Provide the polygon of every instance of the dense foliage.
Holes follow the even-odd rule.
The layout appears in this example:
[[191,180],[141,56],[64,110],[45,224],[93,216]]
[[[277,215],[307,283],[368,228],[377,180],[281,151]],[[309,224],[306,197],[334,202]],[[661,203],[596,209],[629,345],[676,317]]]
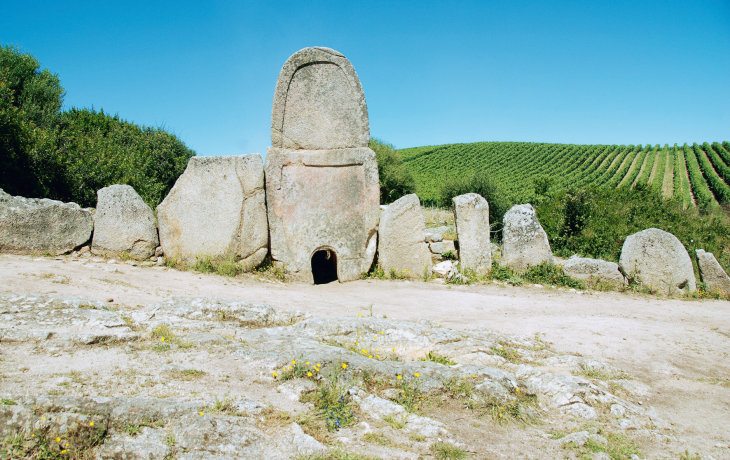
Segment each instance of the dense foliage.
[[41,70],[37,60],[10,47],[0,47],[0,187],[10,194],[34,197],[47,197],[67,201],[74,201],[84,206],[95,206],[97,189],[116,183],[131,184],[149,204],[154,206],[162,200],[184,169],[193,152],[174,136],[159,129],[141,127],[101,112],[83,109],[72,109],[62,113],[63,90],[58,78],[47,70]]
[[380,183],[380,200],[381,204],[385,204],[390,203],[405,195],[415,192],[415,183],[410,172],[405,166],[399,154],[393,146],[377,139],[371,139],[369,146],[375,152],[377,160]]
[[[726,142],[681,147],[541,144],[533,143],[480,143],[411,148],[400,151],[416,182],[416,191],[423,202],[443,206],[450,206],[450,196],[474,191],[483,194],[489,201],[493,236],[499,237],[503,212],[514,204],[529,202],[536,206],[539,217],[548,234],[555,254],[566,257],[576,253],[585,256],[617,261],[625,236],[646,228],[657,227],[675,234],[694,257],[694,249],[701,248],[714,253],[724,267],[730,267],[730,219],[727,214],[730,155],[730,144]],[[492,206],[500,210],[493,213]]]

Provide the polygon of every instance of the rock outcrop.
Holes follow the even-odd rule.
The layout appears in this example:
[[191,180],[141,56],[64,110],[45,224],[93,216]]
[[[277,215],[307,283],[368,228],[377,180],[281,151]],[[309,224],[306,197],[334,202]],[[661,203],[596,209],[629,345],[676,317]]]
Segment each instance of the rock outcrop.
[[696,281],[691,260],[685,248],[679,240],[672,234],[656,228],[650,228],[631,235],[627,237],[623,245],[619,262],[620,269],[629,280],[634,280],[649,288],[665,294],[671,294],[681,290],[692,292],[696,290]]
[[134,259],[143,260],[153,256],[159,243],[153,210],[143,200],[131,186],[118,184],[103,188],[97,191],[97,206],[94,218],[94,231],[92,243],[92,252],[100,255],[114,257],[125,254]]
[[420,276],[431,269],[431,258],[427,243],[424,240],[425,225],[423,212],[418,197],[414,194],[409,194],[397,200],[388,206],[383,212],[380,219],[378,257],[379,263],[386,273],[393,271],[412,277]]
[[545,262],[552,263],[553,257],[547,235],[537,219],[536,213],[531,204],[514,205],[504,216],[503,224],[503,242],[501,264],[518,271],[523,271],[531,266],[535,266]]
[[696,254],[702,280],[709,291],[716,292],[726,295],[730,295],[730,278],[716,259],[713,253],[706,252],[702,249],[697,249]]
[[89,241],[93,228],[93,216],[91,210],[81,208],[77,203],[68,203],[47,199],[26,198],[17,196],[11,196],[0,189],[0,252],[58,255],[69,252]]
[[600,259],[585,258],[574,255],[562,263],[561,265],[565,273],[574,278],[591,282],[600,282],[609,283],[618,286],[624,285],[626,281],[619,269],[618,264]]
[[491,269],[491,257],[489,211],[487,200],[475,193],[467,193],[453,198],[454,213],[459,249],[460,270],[472,270],[480,275],[488,273]]
[[200,257],[222,258],[233,257],[246,270],[256,267],[264,260],[268,250],[268,226],[265,200],[263,166],[261,156],[257,154],[221,157],[192,157],[186,169],[167,196],[157,208],[160,242],[166,257],[191,262]]

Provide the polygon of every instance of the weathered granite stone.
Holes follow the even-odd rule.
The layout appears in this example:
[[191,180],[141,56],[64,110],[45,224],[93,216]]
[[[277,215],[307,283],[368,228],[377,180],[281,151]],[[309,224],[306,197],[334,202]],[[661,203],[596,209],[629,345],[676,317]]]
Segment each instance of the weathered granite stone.
[[584,258],[575,255],[564,261],[561,265],[565,273],[573,278],[590,281],[600,281],[618,285],[626,284],[626,280],[619,270],[618,264],[611,262],[598,259]]
[[623,245],[619,262],[620,269],[630,280],[634,279],[643,285],[662,293],[670,294],[680,290],[685,290],[691,292],[696,289],[696,281],[691,260],[686,250],[680,241],[672,234],[656,228],[650,228],[631,235],[627,237]]
[[730,295],[730,278],[716,259],[713,253],[706,252],[702,249],[697,249],[696,254],[702,280],[705,284],[708,290],[721,293],[726,295]]
[[301,49],[290,57],[281,69],[275,92],[272,115],[272,146],[276,148],[299,149],[309,150],[316,149],[335,149],[361,147],[367,147],[369,140],[369,129],[368,114],[363,91],[359,80],[351,63],[340,53],[332,49],[319,47]]
[[199,257],[233,257],[247,270],[255,267],[263,261],[268,249],[268,226],[266,212],[263,167],[260,155],[252,154],[239,156],[219,157],[191,157],[186,169],[162,203],[157,207],[161,247],[166,257],[190,262]]
[[418,197],[414,194],[409,194],[390,204],[382,213],[380,222],[378,259],[381,266],[387,273],[393,270],[402,274],[412,276],[420,276],[431,269],[431,258],[427,243],[424,240],[425,225],[423,212]]
[[453,231],[453,228],[446,226],[442,226],[438,227],[432,228],[427,228],[425,234],[425,241],[430,243],[433,242],[440,242],[444,240],[444,235],[448,232]]
[[475,193],[468,193],[453,198],[454,212],[459,250],[460,270],[472,270],[480,275],[488,273],[491,269],[491,257],[489,211],[488,203],[483,197]]
[[271,253],[274,263],[283,266],[292,278],[307,281],[323,282],[313,270],[318,251],[327,251],[326,261],[334,261],[334,270],[339,281],[355,280],[369,270],[376,252],[379,211],[379,183],[377,165],[374,152],[368,148],[369,130],[367,111],[363,91],[353,67],[342,54],[327,48],[306,48],[292,55],[283,66],[276,89],[272,113],[272,148],[268,151],[266,165],[267,209],[271,232]]
[[531,204],[514,205],[504,216],[503,235],[503,243],[501,263],[506,266],[522,272],[531,266],[535,266],[545,262],[552,263],[553,258],[547,235],[538,221],[535,211]]
[[442,241],[429,243],[429,248],[431,253],[441,255],[451,252],[452,254],[456,255],[457,252],[454,241],[450,240],[444,240]]
[[336,255],[338,280],[343,281],[353,280],[369,270],[375,254],[379,213],[379,184],[377,166],[374,153],[368,148],[315,151],[293,151],[271,148],[267,154],[266,173],[267,205],[271,234],[271,254],[273,260],[284,265],[293,278],[312,282],[311,258],[316,250],[323,248],[333,249]]
[[48,253],[55,255],[69,252],[89,241],[93,228],[93,218],[92,211],[88,209],[82,209],[77,203],[68,203],[47,199],[26,198],[17,196],[11,196],[0,189],[0,252],[41,254]]
[[92,253],[108,256],[118,256],[124,253],[138,260],[143,260],[153,256],[159,243],[154,214],[152,210],[130,185],[114,185],[97,190],[97,206],[94,218],[94,231],[92,243]]

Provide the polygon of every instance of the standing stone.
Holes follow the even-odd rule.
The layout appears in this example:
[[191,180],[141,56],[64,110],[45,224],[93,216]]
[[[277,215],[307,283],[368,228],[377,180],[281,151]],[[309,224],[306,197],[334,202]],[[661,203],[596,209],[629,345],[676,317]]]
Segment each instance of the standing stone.
[[[345,281],[357,279],[371,267],[376,249],[379,212],[379,183],[377,165],[374,152],[368,148],[369,127],[364,95],[358,78],[351,64],[342,54],[327,48],[304,48],[290,57],[281,70],[275,92],[272,113],[272,148],[268,150],[266,161],[266,189],[268,218],[271,231],[271,255],[275,264],[283,266],[292,278],[310,282],[318,280],[312,267],[324,260],[335,265],[328,268],[336,273],[336,280]],[[326,251],[325,259],[317,256]]]
[[17,196],[11,196],[0,189],[0,252],[59,255],[70,252],[88,242],[91,236],[93,228],[93,218],[92,211],[88,209],[82,209],[77,203],[68,203],[47,199],[26,198]]
[[431,271],[431,258],[428,244],[424,242],[425,222],[423,213],[418,197],[414,194],[409,194],[397,200],[388,206],[383,212],[380,220],[378,258],[380,265],[387,274],[394,270],[400,274],[413,277],[421,276],[425,271]]
[[460,269],[464,271],[465,269],[472,270],[482,276],[491,270],[491,258],[489,212],[489,207],[486,199],[475,193],[468,193],[453,198],[454,212],[459,252]]
[[730,295],[730,278],[716,259],[713,253],[706,252],[702,249],[697,249],[696,254],[702,280],[709,291],[716,292],[726,295]]
[[159,243],[153,210],[143,200],[130,185],[111,185],[97,191],[97,206],[94,218],[94,231],[92,243],[92,253],[107,256],[118,256],[122,254],[127,254],[131,257],[138,260],[144,260],[152,256]]
[[620,269],[630,280],[634,279],[643,285],[662,293],[671,294],[678,290],[695,291],[696,287],[696,281],[691,260],[686,250],[680,241],[672,234],[656,228],[650,228],[631,235],[627,237],[623,245],[619,262]]
[[333,49],[321,47],[311,47],[300,50],[288,59],[281,69],[275,92],[272,114],[272,147],[277,148],[300,150],[322,150],[367,147],[369,142],[369,125],[368,114],[363,90],[358,77],[352,65],[346,57]]
[[191,263],[200,257],[223,258],[232,257],[240,263],[244,270],[249,270],[261,264],[267,254],[268,234],[264,186],[263,164],[260,154],[220,157],[193,157],[167,196],[157,208],[160,238],[160,242],[166,257]]
[[599,281],[618,286],[626,284],[626,280],[620,271],[618,264],[600,259],[584,258],[575,255],[560,264],[566,274],[574,278],[587,281]]
[[523,271],[531,266],[535,266],[545,262],[552,263],[553,258],[547,235],[537,219],[536,213],[531,204],[514,205],[504,216],[503,225],[503,243],[501,263],[506,266],[518,271]]

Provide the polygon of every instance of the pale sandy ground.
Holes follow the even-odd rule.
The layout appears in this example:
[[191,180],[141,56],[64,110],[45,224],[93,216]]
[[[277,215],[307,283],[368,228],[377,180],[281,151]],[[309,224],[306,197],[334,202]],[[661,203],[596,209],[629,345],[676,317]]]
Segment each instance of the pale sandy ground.
[[651,393],[643,403],[656,408],[658,415],[673,425],[673,430],[689,451],[702,452],[714,458],[730,458],[730,301],[665,299],[620,293],[584,293],[533,287],[518,288],[496,285],[450,286],[434,283],[368,280],[319,286],[262,281],[250,276],[235,279],[173,270],[161,267],[146,268],[63,257],[54,259],[3,255],[0,259],[0,293],[39,294],[80,297],[129,305],[157,302],[170,297],[211,297],[226,300],[261,302],[278,308],[302,310],[320,316],[368,313],[370,309],[391,319],[427,319],[455,329],[481,327],[502,333],[529,336],[539,333],[559,352],[576,353],[605,361],[650,385]]

